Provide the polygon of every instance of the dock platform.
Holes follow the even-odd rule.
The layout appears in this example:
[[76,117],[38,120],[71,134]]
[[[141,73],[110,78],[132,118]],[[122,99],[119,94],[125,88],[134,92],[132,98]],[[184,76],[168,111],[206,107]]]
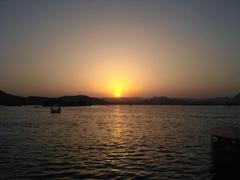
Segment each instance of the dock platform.
[[229,128],[226,127],[222,128],[214,128],[210,130],[211,136],[211,144],[214,145],[220,146],[223,145],[229,145],[233,146],[240,147],[240,129],[234,128]]

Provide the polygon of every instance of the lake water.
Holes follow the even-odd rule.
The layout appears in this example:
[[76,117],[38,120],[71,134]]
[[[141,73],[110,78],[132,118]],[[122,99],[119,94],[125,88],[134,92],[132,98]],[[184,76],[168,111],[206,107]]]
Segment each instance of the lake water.
[[29,179],[33,178],[52,179],[62,178],[77,179],[89,178],[94,179],[126,179],[124,178],[135,179],[145,178],[152,179],[213,179],[219,177],[223,171],[216,168],[216,161],[213,154],[210,140],[209,129],[213,127],[240,127],[240,107],[214,106],[117,106],[110,106],[68,107],[62,109],[62,114],[51,114],[49,108],[17,107],[0,107],[0,175],[1,179]]

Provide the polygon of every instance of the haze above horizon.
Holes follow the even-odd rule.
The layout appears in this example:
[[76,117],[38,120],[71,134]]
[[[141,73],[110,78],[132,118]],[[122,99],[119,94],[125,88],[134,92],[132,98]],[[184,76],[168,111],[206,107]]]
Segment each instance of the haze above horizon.
[[49,96],[55,96],[81,94],[97,97],[150,97],[155,96],[184,97],[200,97],[229,96],[237,94],[240,89],[240,78],[239,74],[240,64],[240,20],[240,1],[236,0],[225,1],[221,0],[203,1],[191,0],[173,1],[143,0],[122,1],[108,0],[90,1],[84,0],[80,1],[72,0],[68,1],[58,0],[47,1],[13,0],[0,2],[0,89],[14,94],[26,96],[30,95]]

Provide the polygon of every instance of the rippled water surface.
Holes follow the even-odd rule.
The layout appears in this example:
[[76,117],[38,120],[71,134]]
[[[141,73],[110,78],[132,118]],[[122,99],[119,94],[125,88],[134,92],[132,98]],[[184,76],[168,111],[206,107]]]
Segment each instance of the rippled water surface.
[[229,126],[240,127],[240,107],[210,106],[91,106],[89,107],[68,107],[63,109],[61,114],[50,114],[49,108],[17,107],[0,107],[0,177],[3,179],[28,178],[41,178],[45,179],[68,178],[73,179],[92,178],[94,179],[124,178],[175,179],[210,179],[216,176],[209,133],[209,129],[213,127],[224,126]]

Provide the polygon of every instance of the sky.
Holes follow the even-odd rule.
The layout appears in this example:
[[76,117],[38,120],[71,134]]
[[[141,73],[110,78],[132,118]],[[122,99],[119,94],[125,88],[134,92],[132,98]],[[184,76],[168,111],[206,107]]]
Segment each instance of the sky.
[[128,97],[132,96],[137,97],[167,96],[172,97],[195,97],[232,96],[240,91],[240,20],[240,1],[235,0],[126,0],[40,0],[1,0],[0,8],[0,89],[14,94],[26,96],[32,95],[47,96],[54,96],[82,94],[99,97],[108,97],[117,96]]

